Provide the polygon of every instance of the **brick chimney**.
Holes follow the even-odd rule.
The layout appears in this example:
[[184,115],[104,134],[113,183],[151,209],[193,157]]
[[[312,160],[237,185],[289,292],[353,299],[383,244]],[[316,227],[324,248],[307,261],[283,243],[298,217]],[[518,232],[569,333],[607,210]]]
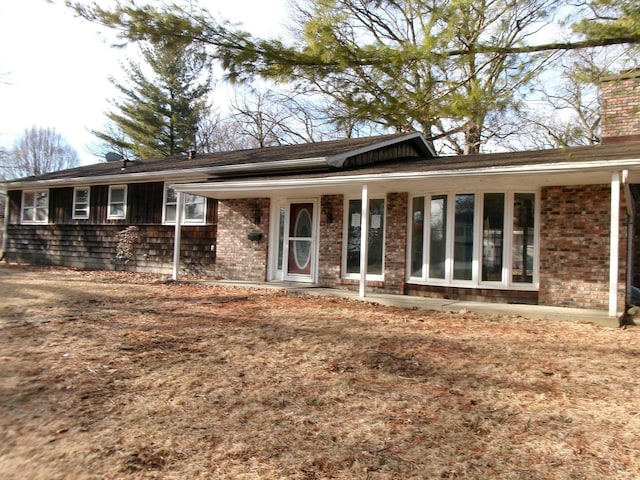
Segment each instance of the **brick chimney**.
[[601,80],[601,100],[602,116],[601,123],[602,127],[601,136],[601,143],[607,143],[640,140],[640,68],[605,77]]

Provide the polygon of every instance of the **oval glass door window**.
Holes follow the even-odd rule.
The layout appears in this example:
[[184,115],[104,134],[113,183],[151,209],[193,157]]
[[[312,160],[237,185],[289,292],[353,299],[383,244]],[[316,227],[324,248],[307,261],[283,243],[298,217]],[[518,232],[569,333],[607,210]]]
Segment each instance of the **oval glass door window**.
[[312,229],[312,221],[311,214],[308,209],[304,208],[298,211],[293,236],[297,239],[293,241],[295,263],[298,270],[306,270],[309,264],[311,255],[311,242],[308,240],[301,240],[307,238],[311,239]]

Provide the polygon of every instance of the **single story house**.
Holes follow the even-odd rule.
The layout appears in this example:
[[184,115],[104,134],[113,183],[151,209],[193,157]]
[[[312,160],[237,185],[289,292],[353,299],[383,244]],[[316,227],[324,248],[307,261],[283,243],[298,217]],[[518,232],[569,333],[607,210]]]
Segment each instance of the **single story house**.
[[[7,194],[2,255],[10,261],[92,268],[126,268],[147,271],[262,282],[303,282],[321,286],[410,295],[602,309],[614,317],[626,308],[632,284],[640,284],[640,266],[633,251],[639,237],[636,218],[640,187],[640,74],[638,70],[608,78],[602,83],[603,137],[600,145],[553,150],[438,157],[419,132],[141,161],[119,160],[9,181],[0,186]],[[125,237],[133,246],[124,257],[118,248]],[[138,229],[128,238],[121,234],[135,225]]]

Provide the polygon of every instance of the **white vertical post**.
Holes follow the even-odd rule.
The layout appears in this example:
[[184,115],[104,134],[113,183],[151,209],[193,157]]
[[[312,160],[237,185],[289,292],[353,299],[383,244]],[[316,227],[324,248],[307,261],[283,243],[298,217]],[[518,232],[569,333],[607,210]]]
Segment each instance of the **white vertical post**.
[[0,259],[4,258],[8,261],[7,257],[8,233],[9,211],[10,211],[9,206],[10,202],[8,193],[5,193],[5,206],[3,226],[2,247],[2,253]]
[[608,312],[609,316],[616,316],[617,312],[618,283],[619,269],[619,223],[620,219],[619,215],[620,209],[620,179],[619,175],[616,171],[612,176],[611,185],[611,198],[610,243],[609,278],[609,307]]
[[367,185],[362,185],[361,217],[360,264],[360,274],[359,297],[364,298],[366,294],[366,282],[368,258],[368,232],[369,228],[368,223],[368,189]]
[[183,208],[183,192],[177,192],[175,221],[174,242],[174,250],[173,263],[172,280],[177,281],[179,277],[180,255],[181,233],[181,228]]

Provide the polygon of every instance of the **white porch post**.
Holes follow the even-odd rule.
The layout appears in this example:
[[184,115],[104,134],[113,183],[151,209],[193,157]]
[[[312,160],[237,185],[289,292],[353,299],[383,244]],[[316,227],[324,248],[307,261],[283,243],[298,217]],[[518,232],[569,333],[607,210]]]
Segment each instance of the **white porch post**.
[[181,229],[183,206],[183,198],[184,194],[181,192],[177,192],[174,237],[174,252],[173,261],[172,280],[177,281],[179,277],[180,255],[181,233]]
[[366,294],[366,281],[368,257],[368,189],[367,185],[362,185],[362,192],[361,215],[361,232],[360,247],[361,251],[360,256],[360,273],[359,296],[360,298],[364,298]]
[[2,246],[2,257],[0,257],[0,261],[3,256],[6,260],[7,251],[8,239],[8,233],[9,211],[9,203],[10,205],[8,194],[8,192],[5,197],[4,219],[2,229],[3,227]]
[[612,174],[611,187],[611,201],[610,246],[610,258],[609,263],[610,267],[609,276],[609,307],[608,312],[609,316],[616,316],[617,312],[618,283],[619,269],[619,231],[620,191],[620,175],[616,172]]

